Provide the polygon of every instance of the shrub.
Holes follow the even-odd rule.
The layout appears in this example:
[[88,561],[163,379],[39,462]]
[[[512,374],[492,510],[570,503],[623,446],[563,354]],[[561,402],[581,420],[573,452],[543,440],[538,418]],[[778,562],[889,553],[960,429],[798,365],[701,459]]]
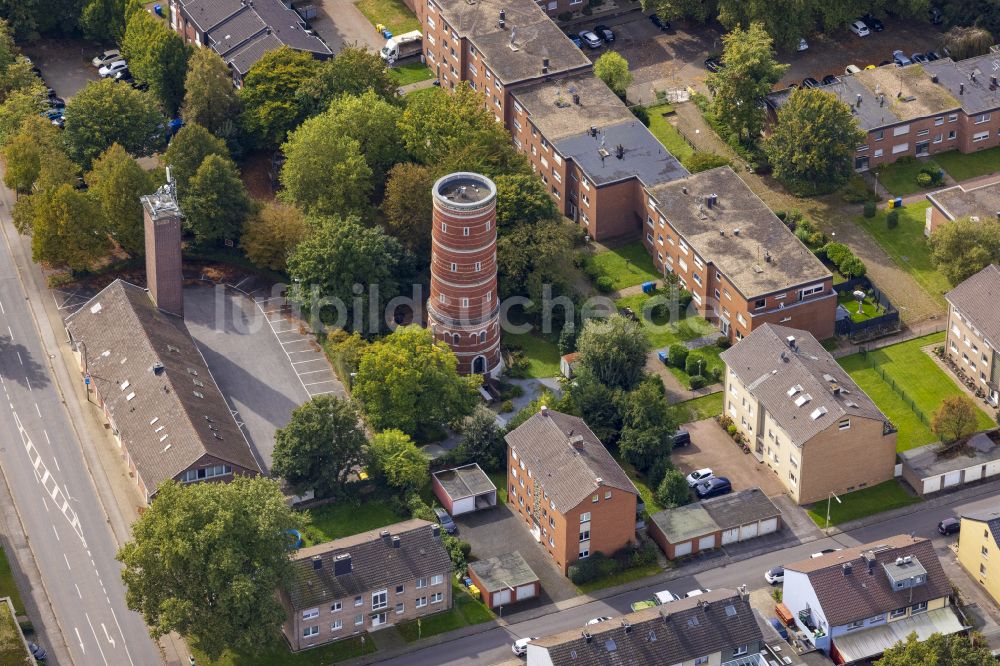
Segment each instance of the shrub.
[[422,499],[418,493],[414,492],[407,499],[406,503],[412,518],[425,520],[436,523],[437,521],[436,515],[428,504]]
[[732,437],[736,437],[738,433],[737,427],[733,424],[729,424],[726,428],[727,433]]
[[702,388],[708,383],[705,377],[701,375],[695,375],[689,378],[689,388],[692,390],[697,390]]
[[886,216],[886,224],[889,229],[894,229],[898,227],[899,219],[899,214],[897,210],[893,209],[888,212]]
[[682,344],[676,343],[669,347],[668,352],[668,361],[671,366],[680,368],[685,367],[685,362],[690,351]]
[[509,413],[514,411],[514,406],[512,401],[508,399],[502,402],[500,409],[501,413]]
[[640,120],[644,126],[649,127],[650,123],[650,119],[648,111],[645,106],[639,105],[631,107],[631,111],[636,118]]
[[827,258],[835,265],[839,266],[844,260],[844,259],[852,254],[851,250],[844,243],[830,242],[825,247],[825,253]]
[[875,216],[876,212],[876,203],[873,201],[866,201],[864,205],[864,210],[863,214],[865,218],[871,218]]
[[723,414],[718,417],[718,422],[720,426],[724,429],[728,430],[729,426],[733,425],[733,421],[731,417],[727,414]]
[[692,173],[696,173],[732,164],[726,157],[714,153],[708,152],[695,151],[682,161],[684,166]]
[[[587,558],[582,560],[578,560],[568,568],[568,575],[570,579],[574,584],[578,585],[590,582],[600,577],[602,565],[607,566],[605,563],[609,562],[608,558],[602,553],[598,551],[593,553]],[[614,562],[610,561],[611,566],[614,566]]]
[[595,284],[597,290],[603,293],[609,293],[614,290],[613,281],[610,276],[601,276],[596,279]]
[[917,174],[916,179],[917,185],[923,188],[926,188],[931,186],[933,182],[933,177],[927,172],[922,171]]
[[654,488],[658,486],[666,474],[673,466],[669,459],[669,455],[665,454],[655,460],[646,473],[646,479],[650,487]]
[[723,349],[727,349],[731,346],[731,342],[728,336],[723,335],[717,338],[715,343],[719,348]]
[[557,19],[562,22],[566,22],[570,21],[573,17],[573,12],[569,11],[561,13],[557,15]]
[[701,375],[706,367],[706,361],[703,355],[696,352],[688,353],[685,363],[684,370],[689,376]]
[[722,367],[714,367],[710,372],[712,380],[716,382],[721,381],[723,373]]
[[775,211],[775,216],[784,223],[786,221],[787,213],[784,211]]
[[690,304],[693,298],[691,292],[683,289],[679,291],[678,298],[678,303],[679,307],[683,310],[687,308]]

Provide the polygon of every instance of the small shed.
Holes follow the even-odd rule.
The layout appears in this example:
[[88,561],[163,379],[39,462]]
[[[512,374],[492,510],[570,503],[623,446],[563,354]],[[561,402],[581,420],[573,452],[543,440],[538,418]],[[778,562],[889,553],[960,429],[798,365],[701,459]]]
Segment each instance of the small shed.
[[574,375],[575,369],[579,361],[579,352],[572,352],[561,357],[560,362],[560,370],[562,375],[568,379],[571,379]]
[[899,457],[902,462],[902,476],[917,493],[922,496],[946,490],[959,488],[971,483],[1000,475],[1000,448],[998,430],[975,434],[970,438],[965,447],[946,456],[939,455],[940,444],[936,443],[900,452]]
[[652,515],[649,533],[665,553],[668,560],[731,544],[772,533],[781,528],[781,512],[760,489],[756,487],[677,508],[662,511]]
[[432,476],[432,484],[433,492],[450,515],[455,516],[498,505],[496,488],[485,472],[477,464],[473,463],[465,466],[434,472]]
[[468,573],[473,582],[481,591],[484,603],[490,608],[538,597],[541,591],[539,579],[518,550],[484,560],[469,563]]

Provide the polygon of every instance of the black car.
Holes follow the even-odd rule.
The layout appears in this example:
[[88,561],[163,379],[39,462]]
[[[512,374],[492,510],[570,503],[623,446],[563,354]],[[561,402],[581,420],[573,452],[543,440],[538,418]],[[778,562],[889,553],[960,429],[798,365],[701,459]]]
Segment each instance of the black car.
[[435,514],[439,523],[444,531],[449,534],[453,534],[457,531],[457,527],[452,518],[445,509],[439,507],[434,509]]
[[812,77],[808,77],[802,80],[802,86],[805,88],[816,88],[820,86],[820,82]]
[[928,61],[935,61],[940,59],[942,57],[935,51],[928,51],[925,55]]
[[691,442],[690,433],[684,429],[678,429],[673,437],[673,448],[689,446]]
[[59,97],[51,97],[48,101],[50,108],[60,110],[64,109],[66,105],[63,99]]
[[717,72],[723,68],[722,62],[719,58],[715,57],[708,57],[704,62],[707,69],[711,72]]
[[928,58],[925,54],[917,52],[911,55],[911,61],[914,63],[924,63],[928,62]]
[[938,525],[938,531],[943,535],[950,535],[960,533],[960,519],[952,517],[953,518],[947,518],[941,521]]
[[714,477],[698,484],[695,488],[698,499],[706,499],[730,493],[733,489],[730,480],[725,477]]
[[865,24],[874,32],[880,32],[884,30],[884,25],[882,21],[876,18],[870,14],[866,14],[862,19]]
[[33,658],[38,662],[43,662],[47,659],[46,651],[40,646],[33,642],[29,642],[28,646]]
[[649,16],[649,20],[657,27],[662,31],[668,31],[671,27],[670,22],[662,19],[655,13]]
[[837,76],[830,75],[826,75],[822,80],[823,85],[829,85],[840,82]]
[[606,43],[611,43],[615,41],[615,36],[612,30],[607,26],[602,24],[595,27],[592,31]]

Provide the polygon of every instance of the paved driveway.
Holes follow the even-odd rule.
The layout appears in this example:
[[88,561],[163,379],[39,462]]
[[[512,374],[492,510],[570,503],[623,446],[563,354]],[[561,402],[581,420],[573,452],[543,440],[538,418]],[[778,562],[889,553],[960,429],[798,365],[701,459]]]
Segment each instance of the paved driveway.
[[357,44],[377,52],[384,45],[384,41],[372,25],[351,0],[320,0],[313,3],[318,9],[317,16],[310,21],[313,30],[322,38],[336,55],[345,45]]
[[522,518],[505,505],[492,509],[461,515],[454,519],[460,531],[458,536],[472,545],[472,556],[480,560],[518,550],[541,581],[542,593],[538,599],[518,603],[511,610],[515,612],[576,597],[578,593],[575,587],[556,567],[550,556],[532,536]]
[[684,427],[691,433],[692,443],[688,446],[674,450],[671,457],[674,464],[686,474],[694,470],[707,467],[712,469],[716,476],[724,476],[730,479],[734,492],[756,486],[769,497],[784,494],[784,489],[773,472],[763,463],[758,461],[750,454],[746,454],[718,424],[715,420],[710,418],[688,424]]
[[57,40],[43,39],[31,44],[25,45],[23,49],[25,53],[41,71],[46,84],[54,89],[59,96],[68,100],[89,81],[98,79],[97,71],[91,64],[91,59],[104,49],[88,41],[64,39]]

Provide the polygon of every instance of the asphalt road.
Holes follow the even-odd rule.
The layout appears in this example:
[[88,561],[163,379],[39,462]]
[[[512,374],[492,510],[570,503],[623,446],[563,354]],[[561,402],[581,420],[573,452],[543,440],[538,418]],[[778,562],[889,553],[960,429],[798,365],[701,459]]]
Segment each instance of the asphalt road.
[[[48,627],[50,637],[61,633],[74,665],[143,666],[162,663],[161,653],[149,636],[141,617],[126,608],[119,564],[115,560],[116,545],[67,412],[56,389],[22,285],[18,279],[7,237],[2,235],[3,243],[0,253],[0,377],[2,392],[0,413],[0,463],[33,552],[60,629]],[[6,188],[0,188],[6,218],[11,207]],[[49,663],[68,663],[52,651]]]
[[763,579],[763,572],[776,565],[797,561],[828,547],[852,546],[903,533],[913,533],[917,536],[933,538],[939,551],[957,537],[939,537],[935,527],[941,519],[961,512],[996,508],[997,496],[988,496],[968,502],[960,502],[948,507],[926,510],[843,534],[753,558],[693,576],[682,577],[667,584],[659,584],[504,627],[496,626],[482,633],[434,646],[379,663],[395,666],[479,666],[485,664],[499,664],[516,660],[509,649],[513,640],[526,636],[542,636],[584,626],[589,619],[601,616],[613,616],[629,613],[630,603],[651,597],[654,592],[667,588],[679,595],[696,588],[734,588],[745,583],[750,590],[769,587]]

